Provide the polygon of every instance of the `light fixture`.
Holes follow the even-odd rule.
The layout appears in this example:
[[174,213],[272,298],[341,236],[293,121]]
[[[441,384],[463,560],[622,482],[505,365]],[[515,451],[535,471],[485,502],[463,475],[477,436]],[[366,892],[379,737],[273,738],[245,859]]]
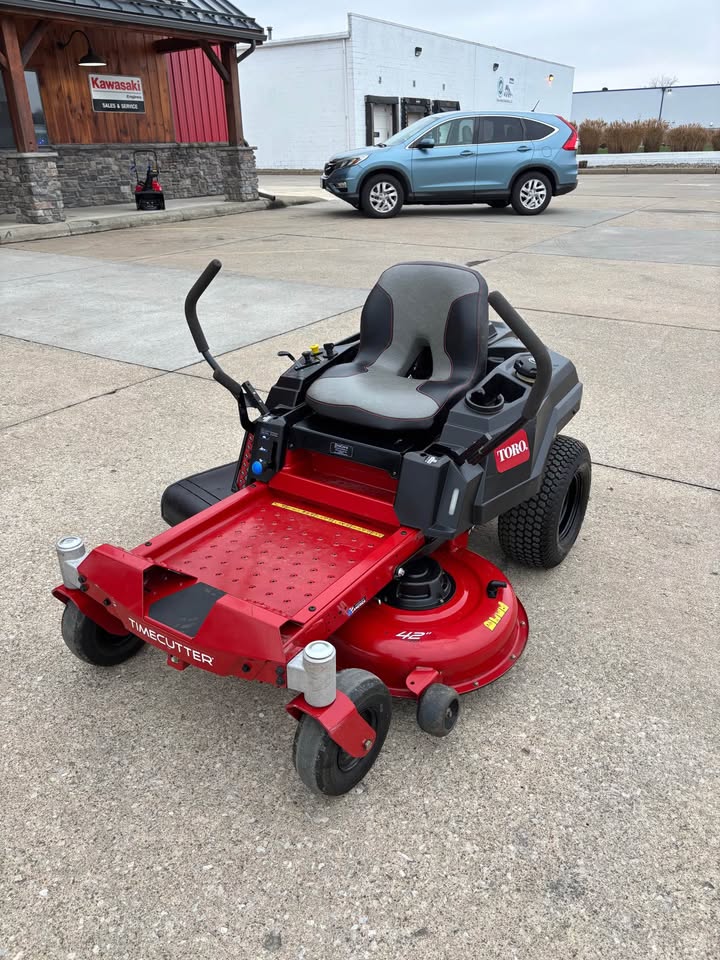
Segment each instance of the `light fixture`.
[[415,57],[420,57],[423,51],[422,47],[417,46],[414,51]]
[[497,71],[499,68],[499,63],[495,62],[494,64],[493,62],[492,68],[493,72],[497,72]]
[[554,74],[551,73],[547,75],[546,80],[548,84],[549,85],[553,85],[552,84],[554,80]]
[[77,29],[72,31],[67,41],[63,43],[58,42],[58,49],[65,49],[70,43],[75,34],[81,34],[87,43],[87,52],[77,61],[78,65],[85,68],[98,67],[103,67],[107,65],[106,60],[96,54],[92,48],[87,34],[82,30]]

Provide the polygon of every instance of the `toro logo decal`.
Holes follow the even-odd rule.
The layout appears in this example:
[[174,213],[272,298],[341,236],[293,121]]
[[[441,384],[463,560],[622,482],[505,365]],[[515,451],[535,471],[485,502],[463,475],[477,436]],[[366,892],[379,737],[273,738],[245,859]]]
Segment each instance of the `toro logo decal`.
[[494,451],[495,461],[497,471],[501,473],[511,469],[529,460],[530,456],[530,449],[527,436],[525,430],[520,430],[513,435],[500,447]]

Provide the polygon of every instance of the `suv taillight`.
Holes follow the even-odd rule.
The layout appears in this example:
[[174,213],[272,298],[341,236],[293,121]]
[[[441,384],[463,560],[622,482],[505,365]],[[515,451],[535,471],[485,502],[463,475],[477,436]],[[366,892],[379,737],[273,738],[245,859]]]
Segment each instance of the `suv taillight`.
[[571,129],[571,133],[568,139],[563,145],[562,149],[570,151],[575,151],[577,148],[578,136],[577,131],[564,117],[557,115],[559,119]]

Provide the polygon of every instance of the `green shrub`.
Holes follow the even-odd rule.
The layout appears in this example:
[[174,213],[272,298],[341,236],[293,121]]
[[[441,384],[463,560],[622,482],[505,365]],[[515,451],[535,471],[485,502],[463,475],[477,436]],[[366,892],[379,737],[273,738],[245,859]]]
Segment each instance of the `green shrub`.
[[643,128],[642,141],[645,152],[658,152],[661,146],[665,141],[666,135],[669,125],[666,121],[652,119],[643,121]]
[[671,150],[676,151],[697,151],[704,150],[707,139],[707,131],[701,124],[684,124],[669,129],[667,136],[667,142]]
[[578,129],[579,139],[579,147],[580,153],[585,153],[592,154],[597,153],[599,147],[604,141],[605,128],[606,126],[605,121],[601,119],[588,119],[581,122]]

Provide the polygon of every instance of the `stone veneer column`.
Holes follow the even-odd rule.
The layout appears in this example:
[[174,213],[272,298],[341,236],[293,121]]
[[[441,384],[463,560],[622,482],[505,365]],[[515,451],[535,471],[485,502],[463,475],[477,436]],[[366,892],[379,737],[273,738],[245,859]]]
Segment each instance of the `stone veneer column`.
[[65,217],[61,185],[55,160],[58,154],[49,152],[21,153],[6,155],[7,165],[9,169],[10,188],[16,209],[16,220],[21,223],[34,223],[39,224],[64,221]]
[[225,196],[228,201],[250,201],[258,199],[258,183],[254,153],[252,147],[230,146],[216,147],[223,179]]

